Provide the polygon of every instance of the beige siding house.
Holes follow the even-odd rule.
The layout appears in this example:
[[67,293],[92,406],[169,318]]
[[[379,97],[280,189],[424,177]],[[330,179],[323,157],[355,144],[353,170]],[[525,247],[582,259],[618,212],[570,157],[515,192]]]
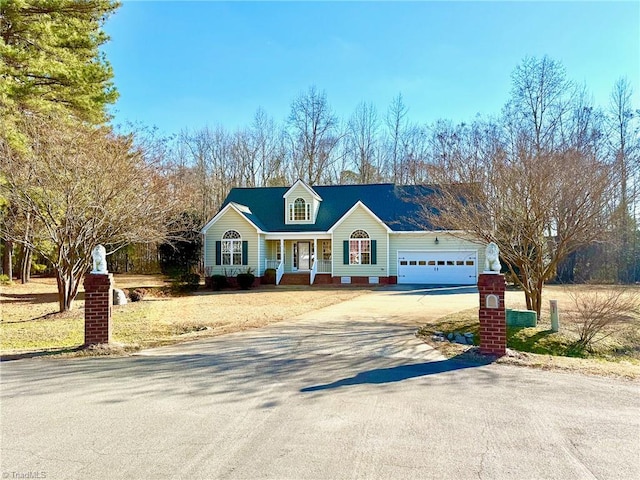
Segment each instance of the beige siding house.
[[432,229],[419,218],[422,207],[416,201],[424,202],[436,190],[428,186],[398,186],[391,184],[330,186],[310,186],[299,180],[292,187],[244,188],[232,189],[220,211],[203,227],[204,245],[204,262],[208,275],[234,276],[250,269],[258,278],[263,277],[267,268],[275,271],[276,283],[316,284],[323,283],[402,283],[444,285],[474,285],[484,262],[484,245],[461,233]]

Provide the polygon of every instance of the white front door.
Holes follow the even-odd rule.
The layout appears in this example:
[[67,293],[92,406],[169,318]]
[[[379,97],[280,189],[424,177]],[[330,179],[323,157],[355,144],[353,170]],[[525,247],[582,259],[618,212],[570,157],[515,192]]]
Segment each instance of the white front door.
[[477,253],[473,251],[398,251],[398,283],[407,284],[471,285],[477,283]]
[[299,270],[310,270],[311,266],[310,259],[311,258],[310,251],[311,250],[310,246],[310,242],[297,242],[297,266]]

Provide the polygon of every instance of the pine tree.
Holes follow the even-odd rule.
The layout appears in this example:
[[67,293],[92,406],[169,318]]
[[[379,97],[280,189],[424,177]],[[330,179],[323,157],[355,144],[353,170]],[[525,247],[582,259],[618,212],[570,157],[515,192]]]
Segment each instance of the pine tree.
[[120,6],[115,0],[0,0],[0,115],[3,119],[0,133],[18,144],[23,137],[17,126],[19,117],[33,112],[50,114],[55,113],[93,124],[100,124],[107,120],[106,106],[116,100],[118,94],[112,82],[113,71],[104,54],[98,49],[109,39],[102,29],[107,18]]

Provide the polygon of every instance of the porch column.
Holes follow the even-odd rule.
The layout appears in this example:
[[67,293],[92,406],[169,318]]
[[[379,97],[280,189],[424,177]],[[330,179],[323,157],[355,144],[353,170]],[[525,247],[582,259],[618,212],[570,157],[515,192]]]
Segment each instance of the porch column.
[[281,261],[283,264],[284,266],[285,258],[284,240],[282,237],[280,240],[280,251]]
[[314,244],[313,242],[314,248],[314,261],[317,263],[318,254],[317,249],[317,238],[314,238]]

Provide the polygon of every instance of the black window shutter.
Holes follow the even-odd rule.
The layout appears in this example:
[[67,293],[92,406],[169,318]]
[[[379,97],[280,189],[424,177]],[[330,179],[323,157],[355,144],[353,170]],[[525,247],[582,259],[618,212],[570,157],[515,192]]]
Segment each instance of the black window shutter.
[[375,265],[376,263],[377,265],[377,241],[375,240],[371,240],[371,264]]
[[349,263],[349,241],[347,240],[346,239],[343,243],[343,264],[348,265]]
[[217,265],[221,265],[221,241],[216,241],[215,250],[216,248],[215,259],[215,264]]
[[248,241],[242,241],[242,265],[248,265]]

